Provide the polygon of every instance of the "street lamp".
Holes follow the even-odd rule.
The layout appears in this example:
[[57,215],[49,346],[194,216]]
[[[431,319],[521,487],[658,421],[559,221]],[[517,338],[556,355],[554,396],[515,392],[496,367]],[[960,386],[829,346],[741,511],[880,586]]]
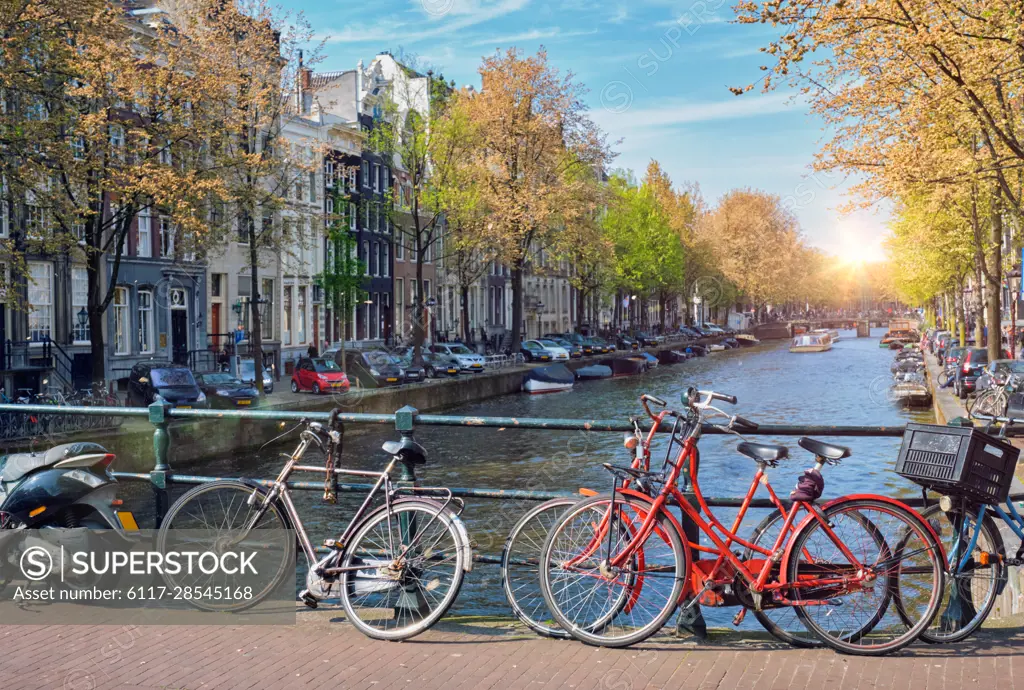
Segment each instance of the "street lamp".
[[76,314],[78,325],[83,328],[85,327],[88,321],[88,314],[84,307]]

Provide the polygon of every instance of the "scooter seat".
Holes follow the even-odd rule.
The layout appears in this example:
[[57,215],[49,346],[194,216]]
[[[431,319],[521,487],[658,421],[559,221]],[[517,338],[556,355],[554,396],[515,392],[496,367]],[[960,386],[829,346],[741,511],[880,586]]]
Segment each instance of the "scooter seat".
[[42,452],[9,454],[5,459],[0,470],[0,481],[5,483],[14,482],[39,469],[52,466],[63,460],[81,455],[92,454],[107,454],[108,450],[97,444],[86,441],[59,445]]

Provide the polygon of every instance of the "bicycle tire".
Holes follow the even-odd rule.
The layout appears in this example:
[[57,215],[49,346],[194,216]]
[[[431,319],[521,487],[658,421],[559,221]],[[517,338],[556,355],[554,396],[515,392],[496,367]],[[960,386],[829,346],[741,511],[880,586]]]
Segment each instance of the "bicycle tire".
[[[397,517],[400,526],[402,513],[423,512],[424,525],[441,524],[451,543],[449,552],[440,551],[441,563],[453,562],[451,579],[446,590],[437,605],[424,615],[419,611],[408,615],[409,624],[391,629],[380,629],[371,625],[360,615],[355,598],[361,586],[367,596],[384,592],[397,594],[398,598],[394,604],[385,606],[375,599],[368,599],[367,612],[389,610],[397,617],[406,609],[400,605],[404,596],[415,597],[426,603],[433,590],[442,585],[439,576],[427,581],[425,586],[421,585],[422,579],[416,571],[432,559],[433,549],[440,541],[441,537],[428,544],[425,550],[406,557],[406,562],[411,563],[408,574],[404,568],[399,576],[402,580],[379,577],[382,566],[376,566],[356,572],[346,571],[339,576],[341,602],[346,612],[346,617],[360,632],[374,639],[397,641],[408,639],[425,631],[441,619],[455,601],[461,588],[466,568],[466,548],[456,524],[460,518],[439,503],[421,499],[412,498],[398,500],[371,513],[359,524],[341,557],[341,568],[351,568],[362,564],[354,562],[378,549],[359,549],[365,540],[373,545],[371,530],[381,524],[387,524],[389,539],[375,544],[386,547],[401,542],[402,537],[391,533],[392,521]],[[380,561],[394,561],[399,554],[376,554]],[[407,520],[416,520],[416,515],[406,515]],[[392,587],[391,581],[404,583]],[[359,573],[364,573],[361,582]],[[397,593],[402,588],[405,594]]]
[[[164,517],[157,535],[156,546],[158,552],[164,554],[173,549],[176,531],[193,544],[196,531],[216,529],[220,534],[233,533],[249,520],[256,506],[247,505],[249,498],[255,493],[266,495],[259,489],[234,480],[220,480],[193,487],[172,504]],[[284,579],[295,574],[295,538],[290,538],[270,549],[261,549],[267,554],[280,554],[280,563],[276,571],[264,571],[262,562],[256,569],[257,573],[274,572],[262,589],[249,599],[222,603],[206,598],[187,599],[189,604],[202,610],[217,612],[236,612],[245,610],[257,605],[280,587]],[[282,510],[279,502],[274,500],[251,530],[292,530],[287,513]],[[208,515],[201,502],[205,497],[211,498],[218,493],[216,504],[223,507],[225,499],[228,513],[236,504],[240,512],[243,506],[249,507],[245,515],[234,514],[241,518],[236,525],[227,525],[225,520],[216,518],[212,512]],[[183,581],[165,571],[163,575],[164,580],[171,588],[195,586],[194,582]],[[187,508],[195,511],[198,506],[200,513],[186,513]],[[189,521],[188,517],[196,517],[196,522]]]
[[[539,565],[543,546],[552,525],[566,511],[578,502],[577,498],[566,497],[549,500],[534,507],[522,516],[510,531],[503,547],[501,565],[502,586],[507,601],[518,619],[539,635],[560,639],[570,639],[571,635],[559,626],[552,618],[539,585]],[[531,562],[531,553],[535,562]]]
[[[565,584],[559,573],[572,571],[562,566],[567,555],[578,555],[581,551],[569,541],[572,535],[562,536],[573,527],[574,520],[581,519],[581,526],[593,525],[595,519],[602,525],[609,510],[600,506],[611,501],[608,495],[599,495],[582,500],[563,514],[552,528],[545,542],[541,559],[540,576],[543,595],[550,611],[560,626],[578,640],[590,645],[606,647],[624,647],[643,641],[659,631],[678,607],[690,567],[689,548],[666,515],[658,515],[656,528],[639,547],[644,550],[644,571],[639,570],[640,559],[634,552],[627,568],[609,575],[602,572],[609,552],[606,535],[601,535],[595,553],[599,555],[605,548],[605,558],[587,557],[592,566],[579,581],[621,591],[610,597],[595,596],[583,600],[571,592],[572,582]],[[664,603],[638,610],[641,597],[660,580],[671,578],[671,583]],[[591,620],[580,620],[580,611],[562,611],[562,604],[576,601],[585,604],[603,599],[611,604],[600,608]],[[616,510],[623,510],[627,505],[634,515],[631,524],[649,512],[650,504],[631,497],[616,499]],[[658,547],[657,541],[670,549],[671,559],[663,553],[659,564],[652,557]],[[624,595],[630,605],[625,609],[621,608],[620,600]],[[566,601],[561,603],[557,597],[569,591]],[[619,553],[614,544],[610,552]],[[656,540],[649,551],[648,544]],[[619,622],[625,613],[626,621]],[[581,539],[589,539],[584,532]],[[594,510],[594,516],[585,514]]]
[[[819,595],[826,603],[796,607],[797,613],[808,629],[819,635],[825,644],[842,653],[865,656],[879,656],[895,652],[912,643],[932,622],[940,606],[945,564],[941,556],[942,550],[927,524],[916,513],[900,504],[879,498],[852,498],[831,503],[823,512],[830,531],[837,532],[841,527],[840,517],[847,513],[856,525],[863,527],[865,520],[885,536],[885,548],[871,561],[874,548],[856,558],[870,569],[872,561],[882,568],[876,577],[855,583],[855,587],[829,586]],[[806,548],[810,538],[822,530],[822,522],[812,520],[804,524],[792,538],[787,555],[787,579],[797,584],[801,579],[801,568],[812,578],[823,568],[832,568],[837,576],[853,567],[842,562],[847,560],[836,542],[836,538],[851,552],[857,547],[850,540],[825,534],[839,555],[830,557],[825,548]],[[900,612],[889,619],[882,632],[892,629],[893,640],[883,641],[876,625],[860,637],[846,634],[842,628],[845,608],[861,594],[868,598],[875,593],[876,582],[885,586],[883,600],[887,609],[889,599],[896,599]],[[907,613],[908,592],[914,588],[926,598],[926,605],[918,610],[913,621]],[[791,555],[805,552],[824,555],[822,561],[810,563]],[[904,575],[922,574],[921,583],[915,587],[899,579]],[[921,555],[920,566],[905,567],[904,559]],[[877,614],[881,604],[869,602],[867,608]],[[881,518],[887,515],[899,524],[883,524]],[[900,546],[895,551],[888,546],[890,537]],[[863,514],[867,511],[874,511],[874,519]],[[794,597],[803,596],[797,587]],[[899,591],[898,600],[891,595]]]
[[949,377],[949,373],[944,370],[937,375],[937,383],[940,388],[944,388],[948,385]]
[[[1007,568],[1000,558],[993,558],[991,583],[980,607],[969,604],[975,613],[966,624],[962,623],[962,613],[957,615],[956,610],[963,611],[962,604],[951,604],[949,594],[957,581],[960,581],[960,597],[973,596],[974,573],[978,571],[977,565],[967,564],[971,569],[970,583],[965,590],[962,583],[965,578],[953,575],[953,566],[947,565],[945,588],[939,614],[931,626],[921,634],[921,639],[926,642],[936,644],[954,643],[966,639],[979,629],[991,612],[997,598],[1007,580]],[[953,558],[956,537],[952,528],[955,523],[938,505],[933,505],[922,512],[922,517],[935,526],[937,517],[939,535],[946,547],[947,558]],[[982,522],[975,551],[984,551],[1002,557],[1004,549],[1002,540],[995,522],[987,514]],[[970,514],[974,524],[977,524],[977,512],[971,509]],[[956,622],[957,627],[953,630],[954,618],[961,619]],[[950,528],[947,536],[944,527]]]

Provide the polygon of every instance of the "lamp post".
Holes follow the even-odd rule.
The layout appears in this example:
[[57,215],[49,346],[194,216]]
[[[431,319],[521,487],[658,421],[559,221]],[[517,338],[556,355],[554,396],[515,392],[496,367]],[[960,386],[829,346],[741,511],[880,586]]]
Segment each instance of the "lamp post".
[[76,315],[77,322],[80,330],[85,328],[88,322],[89,317],[86,310],[83,306]]

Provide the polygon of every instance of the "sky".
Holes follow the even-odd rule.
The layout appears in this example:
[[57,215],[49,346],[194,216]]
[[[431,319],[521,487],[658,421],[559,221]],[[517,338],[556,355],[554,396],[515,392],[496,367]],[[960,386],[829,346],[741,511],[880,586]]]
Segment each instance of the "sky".
[[544,45],[553,66],[571,72],[590,89],[586,97],[593,119],[604,129],[618,154],[613,166],[631,169],[641,175],[652,157],[657,159],[676,184],[698,183],[709,205],[734,188],[755,188],[778,195],[793,209],[809,242],[846,261],[880,260],[888,209],[870,209],[846,216],[840,212],[849,184],[839,176],[811,172],[814,155],[826,135],[822,123],[792,91],[762,93],[757,89],[737,98],[727,89],[759,80],[764,59],[758,50],[775,34],[771,27],[737,24],[728,0],[452,0],[378,0],[369,4],[345,0],[283,0],[290,9],[303,12],[325,44],[319,70],[351,69],[361,59],[367,64],[379,51],[415,56],[421,69],[432,68],[460,86],[479,85],[478,67],[482,57],[513,45],[531,54]]

